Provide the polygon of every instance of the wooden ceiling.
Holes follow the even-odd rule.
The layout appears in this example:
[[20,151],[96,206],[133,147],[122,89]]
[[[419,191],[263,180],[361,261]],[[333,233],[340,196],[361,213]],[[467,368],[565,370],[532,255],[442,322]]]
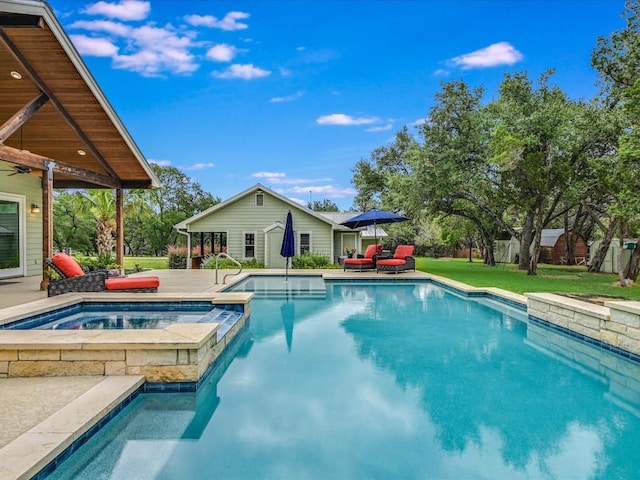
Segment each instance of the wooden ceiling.
[[47,4],[39,1],[21,0],[0,0],[0,160],[45,171],[53,163],[54,188],[108,187],[113,188],[150,188],[158,185],[158,179],[106,99]]

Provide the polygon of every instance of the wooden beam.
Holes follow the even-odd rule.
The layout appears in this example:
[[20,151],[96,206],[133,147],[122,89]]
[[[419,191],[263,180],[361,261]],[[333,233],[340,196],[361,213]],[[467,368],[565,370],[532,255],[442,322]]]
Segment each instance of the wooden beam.
[[46,258],[50,258],[53,254],[53,178],[52,171],[50,168],[42,177],[42,240],[42,280],[40,286],[40,290],[46,290],[49,283],[48,267],[44,260]]
[[97,148],[64,107],[30,63],[5,32],[0,27],[0,43],[4,43],[7,49],[20,64],[40,90],[46,94],[56,109],[62,116],[71,128],[84,144],[89,151],[98,161],[110,176],[118,179],[119,177]]
[[114,188],[122,188],[122,183],[118,178],[114,178],[84,169],[78,167],[68,163],[49,158],[26,151],[0,144],[0,159],[12,163],[26,166],[40,170],[47,170],[48,163],[55,163],[54,171],[93,184],[105,187]]
[[45,93],[41,93],[28,104],[17,112],[2,125],[0,127],[0,143],[2,143],[14,133],[32,117],[42,106],[48,102],[49,98]]
[[116,261],[120,267],[121,272],[124,273],[124,217],[123,213],[124,197],[122,189],[116,189],[116,234],[117,232],[116,241]]

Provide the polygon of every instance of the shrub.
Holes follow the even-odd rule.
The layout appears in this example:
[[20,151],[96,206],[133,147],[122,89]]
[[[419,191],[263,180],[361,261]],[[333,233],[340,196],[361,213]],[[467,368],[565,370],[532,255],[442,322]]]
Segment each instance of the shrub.
[[186,269],[187,265],[187,250],[186,246],[168,246],[167,250],[168,262],[169,269]]
[[[265,268],[264,264],[260,262],[254,258],[248,260],[241,260],[239,261],[243,268]],[[229,269],[238,268],[236,264],[232,261],[227,258],[222,257],[218,261],[218,269]],[[215,269],[216,260],[215,257],[208,259],[203,265],[202,268],[211,269]]]
[[302,255],[292,257],[292,268],[299,269],[313,269],[326,268],[330,265],[330,261],[329,257],[311,252],[308,252]]

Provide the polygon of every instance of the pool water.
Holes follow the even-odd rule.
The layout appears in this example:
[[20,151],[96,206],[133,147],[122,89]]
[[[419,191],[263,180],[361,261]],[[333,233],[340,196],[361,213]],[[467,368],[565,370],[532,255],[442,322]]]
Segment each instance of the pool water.
[[237,320],[243,313],[239,311],[217,308],[210,302],[103,302],[86,302],[31,317],[3,326],[7,329],[51,329],[70,330],[143,329],[161,329],[176,323],[226,323]]
[[466,298],[430,283],[372,283],[328,282],[324,298],[283,298],[263,292],[253,299],[250,327],[214,371],[203,388],[194,394],[143,394],[50,475],[56,479],[215,479],[355,479],[637,479],[640,465],[640,365],[611,353],[528,322],[524,311],[486,298]]

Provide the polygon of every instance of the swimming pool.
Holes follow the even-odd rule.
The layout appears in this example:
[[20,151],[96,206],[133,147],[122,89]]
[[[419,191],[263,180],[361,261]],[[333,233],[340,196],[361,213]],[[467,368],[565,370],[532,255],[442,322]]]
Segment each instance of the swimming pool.
[[140,394],[124,411],[52,473],[51,478],[156,478],[160,479],[259,478],[512,478],[634,478],[640,469],[640,367],[629,360],[532,323],[522,310],[485,297],[468,298],[428,282],[329,282],[323,298],[299,296],[293,299],[258,294],[253,300],[249,333],[214,371],[200,392],[188,394]]

